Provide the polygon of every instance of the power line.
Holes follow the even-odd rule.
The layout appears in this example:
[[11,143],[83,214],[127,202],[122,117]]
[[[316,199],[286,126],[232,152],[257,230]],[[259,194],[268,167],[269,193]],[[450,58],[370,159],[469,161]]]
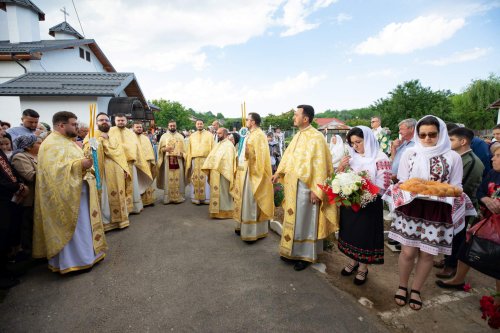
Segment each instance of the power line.
[[85,35],[80,19],[75,5],[74,0],[72,0],[72,2],[74,9],[76,13],[79,24],[82,31],[83,36],[85,37]]

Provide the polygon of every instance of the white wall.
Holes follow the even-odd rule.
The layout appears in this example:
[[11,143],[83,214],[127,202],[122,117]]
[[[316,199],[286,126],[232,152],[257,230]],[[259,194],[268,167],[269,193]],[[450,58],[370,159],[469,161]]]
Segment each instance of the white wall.
[[9,122],[13,126],[18,126],[21,121],[21,115],[22,111],[20,102],[20,98],[16,96],[10,97],[12,96],[0,96],[0,120]]
[[8,24],[7,15],[6,11],[0,10],[0,41],[5,41],[9,40],[9,35]]
[[[19,76],[25,73],[23,68],[13,61],[0,61],[0,83],[2,83]],[[29,72],[30,68],[29,62],[25,61],[20,61],[21,64],[26,67]]]
[[41,61],[32,61],[31,71],[36,72],[45,72],[43,71],[52,72],[105,72],[101,63],[87,46],[81,46],[85,51],[89,51],[91,55],[91,60],[89,63],[87,60],[80,58],[79,51],[79,47],[76,47],[72,49],[64,49],[44,52]]
[[7,3],[6,8],[7,13],[8,29],[9,36],[8,40],[12,43],[38,41],[40,40],[39,19],[38,14],[30,9]]
[[[80,121],[87,123],[89,122],[89,104],[93,103],[97,103],[97,98],[89,96],[89,97],[84,96],[80,97],[68,97],[64,96],[54,97],[27,97],[23,96],[21,99],[21,109],[31,108],[40,114],[40,121],[51,124],[53,115],[59,111],[69,111],[75,113]],[[97,112],[101,111],[98,106]]]

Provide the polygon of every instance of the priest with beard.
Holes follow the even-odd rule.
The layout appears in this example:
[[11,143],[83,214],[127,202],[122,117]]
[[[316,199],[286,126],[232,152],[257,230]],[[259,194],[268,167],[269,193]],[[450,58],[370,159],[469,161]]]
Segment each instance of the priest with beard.
[[[97,152],[99,172],[102,186],[102,189],[100,198],[102,217],[105,231],[116,229],[122,229],[129,226],[128,211],[126,200],[126,191],[127,183],[131,184],[131,179],[127,162],[122,146],[118,140],[108,135],[110,128],[110,119],[106,113],[99,113],[96,117],[96,122],[99,129],[94,133],[98,144]],[[83,148],[87,155],[90,154],[90,145],[88,135],[85,139]]]
[[33,249],[33,258],[47,258],[51,270],[62,274],[74,271],[88,269],[104,258],[107,247],[105,239],[95,177],[91,171],[93,163],[92,159],[85,157],[84,152],[76,144],[74,140],[77,135],[77,115],[67,111],[61,111],[53,115],[53,126],[54,130],[42,143],[39,150],[37,176],[35,195]]
[[210,198],[209,213],[211,218],[227,219],[232,217],[234,207],[231,193],[234,181],[234,174],[236,170],[236,151],[234,145],[228,138],[229,133],[226,128],[219,128],[217,131],[217,144],[207,157],[202,168],[207,174],[209,178],[210,190]]
[[203,120],[199,119],[196,122],[196,127],[197,131],[191,134],[186,155],[186,178],[190,180],[191,186],[191,200],[193,204],[209,204],[210,194],[210,189],[207,180],[207,176],[202,170],[202,166],[215,144],[214,139],[211,133],[204,129],[204,124]]
[[238,158],[238,168],[235,179],[234,200],[235,200],[234,219],[236,220],[235,229],[236,234],[240,235],[242,240],[248,242],[253,242],[268,235],[268,221],[274,217],[274,197],[273,186],[271,182],[272,173],[269,148],[266,136],[260,127],[261,121],[260,115],[256,113],[249,113],[245,123],[249,131],[245,139],[245,148]]
[[182,135],[177,132],[176,124],[175,120],[170,120],[168,124],[168,131],[161,136],[159,143],[158,168],[157,188],[164,190],[163,201],[164,204],[175,203],[180,203],[185,201],[184,194],[185,189],[184,172],[185,168],[184,161],[184,139]]
[[132,182],[126,187],[127,202],[128,212],[130,213],[139,214],[143,209],[143,205],[140,194],[138,174],[136,164],[138,160],[138,145],[134,133],[126,127],[128,121],[124,113],[115,114],[115,122],[116,126],[110,127],[109,136],[119,141],[123,148],[128,165],[129,173],[132,177]]
[[152,185],[156,174],[156,164],[154,152],[150,141],[146,135],[143,135],[143,125],[141,121],[135,121],[133,124],[132,129],[135,134],[138,148],[136,165],[138,178],[139,190],[143,206],[153,205],[155,201],[154,189]]

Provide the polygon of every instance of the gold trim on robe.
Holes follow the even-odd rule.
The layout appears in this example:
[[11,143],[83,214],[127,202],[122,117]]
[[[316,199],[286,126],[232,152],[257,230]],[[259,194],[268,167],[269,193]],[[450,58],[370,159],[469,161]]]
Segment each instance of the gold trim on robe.
[[89,215],[91,222],[94,253],[100,253],[107,249],[102,222],[98,195],[94,175],[89,171],[84,174],[82,170],[82,162],[85,153],[69,138],[57,132],[53,132],[44,140],[39,150],[34,212],[33,253],[33,258],[51,258],[57,255],[71,240],[75,231],[78,218],[83,181],[87,181],[89,188]]
[[285,151],[276,173],[284,177],[285,199],[283,203],[284,216],[282,236],[280,243],[280,254],[290,257],[291,256],[294,239],[296,217],[297,195],[297,185],[299,180],[303,182],[310,190],[316,194],[321,200],[319,215],[318,233],[317,238],[322,239],[326,238],[332,233],[338,230],[339,226],[339,212],[335,204],[330,205],[326,196],[323,192],[317,185],[322,183],[333,174],[333,167],[331,161],[331,154],[322,134],[311,126],[299,131],[293,138],[289,146]]
[[[110,223],[104,224],[104,230],[107,231],[119,228],[124,228],[129,226],[126,190],[127,182],[131,182],[131,178],[124,176],[130,172],[122,146],[116,137],[103,138],[101,131],[96,130],[95,135],[98,145],[97,153],[98,157],[99,172],[103,183],[105,182],[106,186],[110,213]],[[83,147],[85,153],[90,155],[90,147],[87,136],[84,140]]]
[[110,128],[108,133],[110,137],[116,138],[119,141],[123,148],[128,165],[128,172],[131,181],[126,183],[127,208],[129,213],[133,211],[134,204],[133,201],[133,166],[137,159],[137,155],[138,151],[137,147],[137,143],[134,132],[127,128],[121,128],[114,126]]
[[243,223],[252,221],[242,221],[242,197],[247,169],[251,184],[252,192],[258,208],[258,213],[257,222],[266,221],[274,218],[274,198],[273,185],[271,181],[272,172],[268,142],[266,136],[260,128],[251,131],[246,138],[246,144],[245,159],[243,163],[238,166],[238,170],[235,177],[234,192],[235,207],[233,216],[236,221]]
[[[217,144],[207,157],[201,169],[209,176],[210,190],[210,202],[209,209],[210,217],[223,219],[232,217],[233,210],[221,210],[221,198],[232,201],[231,191],[234,183],[234,174],[236,170],[236,153],[234,145],[227,139],[225,139]],[[229,188],[227,193],[221,193],[221,176],[229,182]]]
[[141,170],[151,180],[146,180],[149,184],[141,195],[141,198],[144,206],[152,205],[155,201],[155,192],[153,187],[153,183],[157,173],[156,170],[156,163],[154,151],[151,142],[147,136],[143,134],[139,134],[141,135],[136,135],[138,141],[138,145],[139,149],[138,156],[141,155],[141,160],[140,165],[137,166],[138,170]]
[[[184,138],[180,133],[176,132],[175,133],[167,132],[162,135],[158,144],[157,183],[157,188],[164,190],[163,204],[172,203],[179,203],[184,201],[184,187],[185,182],[184,177]],[[177,163],[180,167],[177,169],[169,169],[169,163]],[[170,153],[167,152],[163,153],[161,151],[163,147],[170,147],[174,150]]]
[[188,181],[193,184],[194,190],[194,196],[193,200],[199,200],[203,201],[206,200],[205,193],[206,176],[204,172],[202,172],[202,167],[206,157],[208,156],[214,146],[214,142],[213,135],[209,132],[205,130],[197,131],[190,135],[186,156],[185,174]]

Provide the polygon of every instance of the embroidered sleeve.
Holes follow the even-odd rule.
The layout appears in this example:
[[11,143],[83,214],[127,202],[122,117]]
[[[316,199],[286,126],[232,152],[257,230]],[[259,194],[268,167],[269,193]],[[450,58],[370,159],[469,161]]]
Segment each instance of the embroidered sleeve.
[[381,189],[380,193],[383,194],[388,187],[390,186],[391,182],[392,171],[391,170],[391,165],[390,161],[386,160],[382,160],[377,162],[376,163],[377,174],[376,185]]

